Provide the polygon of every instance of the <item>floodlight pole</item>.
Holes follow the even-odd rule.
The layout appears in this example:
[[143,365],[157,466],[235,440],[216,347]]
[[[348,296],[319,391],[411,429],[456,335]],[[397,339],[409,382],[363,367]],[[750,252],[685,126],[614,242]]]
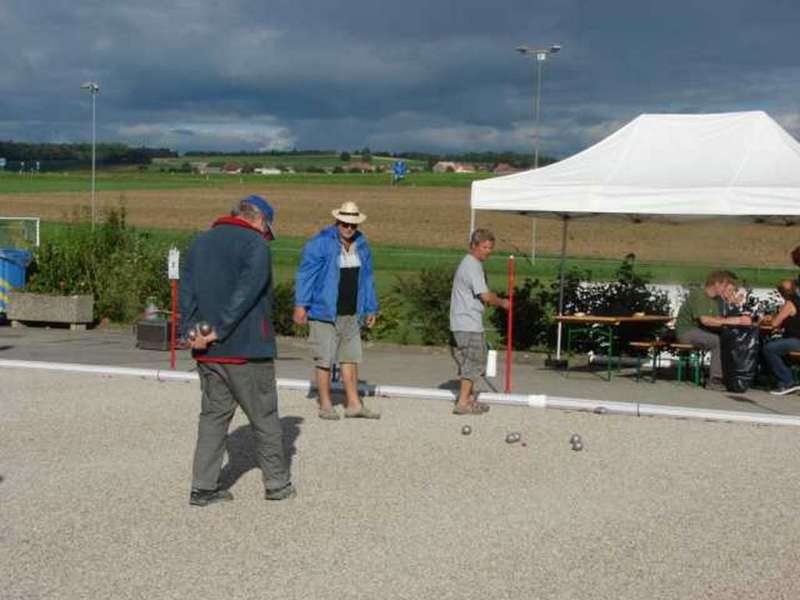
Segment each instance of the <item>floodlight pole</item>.
[[89,91],[92,97],[92,160],[91,183],[91,219],[92,229],[94,230],[96,222],[96,97],[99,92],[99,84],[95,82],[87,82],[81,85],[81,88]]
[[[525,45],[517,47],[516,51],[525,56],[530,55],[535,56],[537,63],[537,82],[534,102],[534,169],[538,169],[539,161],[540,134],[539,130],[541,94],[543,70],[543,66],[549,56],[558,52],[561,50],[561,45],[554,44],[547,48],[533,49]],[[532,217],[531,261],[535,263],[536,223],[536,218]]]

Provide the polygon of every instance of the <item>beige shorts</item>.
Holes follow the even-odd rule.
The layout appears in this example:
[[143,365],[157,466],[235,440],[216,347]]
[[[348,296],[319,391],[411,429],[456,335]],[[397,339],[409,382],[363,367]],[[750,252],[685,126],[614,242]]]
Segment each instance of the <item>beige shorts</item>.
[[329,369],[333,363],[360,363],[362,358],[362,349],[359,324],[357,316],[353,315],[337,317],[335,323],[325,321],[309,320],[310,333],[309,340],[311,346],[314,365],[319,368]]

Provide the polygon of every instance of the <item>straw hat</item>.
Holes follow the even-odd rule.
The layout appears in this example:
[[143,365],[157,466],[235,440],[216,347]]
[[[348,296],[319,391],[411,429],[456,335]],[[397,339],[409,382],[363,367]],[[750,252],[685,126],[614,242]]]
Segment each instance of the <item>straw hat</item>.
[[365,221],[367,217],[364,213],[360,212],[359,208],[355,202],[349,201],[345,201],[339,208],[332,211],[332,215],[339,221],[346,223],[359,224]]

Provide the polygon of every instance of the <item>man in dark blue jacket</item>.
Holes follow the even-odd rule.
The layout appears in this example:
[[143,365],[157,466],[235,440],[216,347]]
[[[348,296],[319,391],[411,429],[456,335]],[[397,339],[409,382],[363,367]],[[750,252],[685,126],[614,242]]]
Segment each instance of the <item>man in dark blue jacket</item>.
[[294,320],[298,324],[309,322],[310,336],[320,402],[319,418],[338,421],[339,416],[332,405],[330,393],[331,368],[333,363],[340,364],[346,399],[345,417],[377,419],[381,416],[363,404],[358,394],[358,376],[357,367],[362,355],[360,327],[363,322],[368,328],[374,325],[378,308],[373,272],[371,252],[365,236],[357,227],[367,219],[354,202],[345,202],[340,208],[332,211],[336,223],[322,230],[305,244],[300,265],[296,274]]
[[[271,319],[273,282],[270,251],[266,240],[273,239],[271,223],[273,215],[272,207],[260,196],[250,196],[239,201],[229,216],[220,218],[191,245],[180,280],[180,305],[182,339],[187,339],[197,364],[202,393],[202,409],[199,417],[198,436],[193,466],[193,477],[190,504],[198,506],[234,498],[228,490],[220,488],[219,481],[228,428],[237,406],[241,406],[250,421],[256,444],[256,460],[262,471],[267,500],[280,500],[294,495],[284,451],[281,427],[278,412],[274,364],[276,345]],[[196,328],[202,321],[212,327],[207,334],[198,333]]]

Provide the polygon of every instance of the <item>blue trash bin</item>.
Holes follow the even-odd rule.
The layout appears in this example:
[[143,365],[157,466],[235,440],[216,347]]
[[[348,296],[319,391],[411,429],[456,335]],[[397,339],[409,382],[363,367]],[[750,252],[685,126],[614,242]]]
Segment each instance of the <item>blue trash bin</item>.
[[9,295],[14,288],[19,288],[25,286],[26,280],[27,268],[32,259],[32,254],[30,251],[11,248],[0,248],[0,312],[5,313]]

